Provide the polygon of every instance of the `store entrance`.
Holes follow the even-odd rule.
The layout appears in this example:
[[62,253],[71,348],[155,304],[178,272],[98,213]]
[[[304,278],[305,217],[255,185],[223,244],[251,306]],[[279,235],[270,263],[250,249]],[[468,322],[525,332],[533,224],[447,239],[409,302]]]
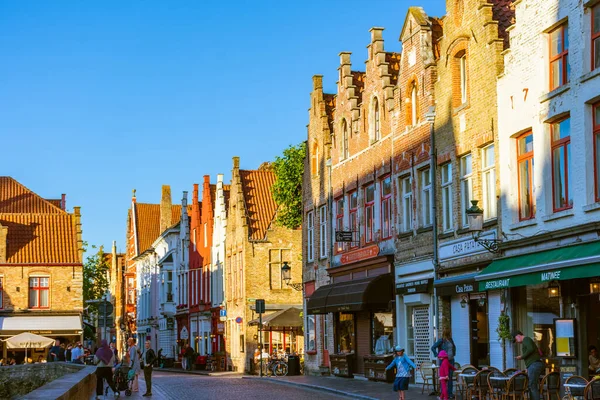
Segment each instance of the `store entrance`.
[[478,299],[476,294],[471,296],[469,303],[469,308],[471,339],[471,364],[480,369],[490,365],[489,342],[489,332],[487,299],[485,298],[483,294]]

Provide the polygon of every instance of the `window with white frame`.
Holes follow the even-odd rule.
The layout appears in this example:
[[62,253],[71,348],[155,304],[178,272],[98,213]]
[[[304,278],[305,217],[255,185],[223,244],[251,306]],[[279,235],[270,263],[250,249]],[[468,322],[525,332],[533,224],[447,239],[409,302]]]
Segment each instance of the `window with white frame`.
[[464,54],[459,58],[460,76],[460,84],[461,104],[466,103],[467,99],[467,61],[466,54]]
[[441,180],[442,202],[442,225],[443,231],[448,231],[453,229],[453,220],[452,197],[452,163],[447,163],[441,167]]
[[49,277],[29,277],[29,308],[49,308]]
[[402,222],[401,226],[403,232],[408,232],[412,230],[412,190],[412,180],[410,176],[400,178],[401,194],[402,198],[401,202],[402,206]]
[[319,224],[320,222],[319,231],[320,236],[319,239],[319,255],[321,259],[327,257],[327,246],[328,242],[327,237],[327,206],[323,206],[319,208]]
[[306,330],[306,351],[316,351],[316,315],[307,315],[306,324],[307,329]]
[[483,201],[484,219],[487,220],[492,219],[497,217],[496,185],[495,170],[495,160],[494,145],[492,144],[482,149],[482,181]]
[[466,212],[466,209],[470,207],[470,201],[472,198],[472,155],[468,154],[460,159],[460,176],[461,174],[460,183],[461,209],[462,223],[463,228],[468,226],[468,220]]
[[427,168],[419,171],[421,194],[421,220],[422,226],[428,226],[432,225],[432,189],[430,168]]
[[350,229],[353,233],[353,240],[350,244],[351,247],[356,247],[358,244],[358,234],[359,230],[358,213],[358,192],[356,190],[348,195],[349,203],[349,225]]
[[[336,231],[339,232],[344,231],[344,197],[340,197],[335,201],[336,209]],[[336,251],[339,252],[344,251],[347,243],[341,242],[336,242]]]
[[382,239],[386,239],[392,237],[392,225],[391,200],[392,194],[391,177],[389,176],[380,181],[381,191],[381,225]]
[[314,213],[315,212],[311,211],[307,213],[307,222],[306,220],[307,228],[307,259],[309,262],[314,261]]
[[323,321],[323,349],[326,350],[328,349],[328,342],[329,338],[328,331],[328,316],[326,315],[322,315]]

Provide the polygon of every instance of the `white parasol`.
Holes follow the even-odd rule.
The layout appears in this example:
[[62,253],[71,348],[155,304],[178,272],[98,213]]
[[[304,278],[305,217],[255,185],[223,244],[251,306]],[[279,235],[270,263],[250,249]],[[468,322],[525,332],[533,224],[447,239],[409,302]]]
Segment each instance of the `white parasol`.
[[42,336],[27,332],[24,332],[9,338],[5,340],[8,349],[25,349],[25,360],[27,360],[27,349],[34,348],[43,348],[51,346],[55,341],[54,339]]

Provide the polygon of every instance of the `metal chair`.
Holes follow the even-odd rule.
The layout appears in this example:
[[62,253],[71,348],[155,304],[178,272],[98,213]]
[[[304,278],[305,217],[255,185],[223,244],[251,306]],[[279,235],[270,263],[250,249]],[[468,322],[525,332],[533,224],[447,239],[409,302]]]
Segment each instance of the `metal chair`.
[[557,372],[553,372],[544,376],[540,384],[540,394],[544,400],[552,400],[554,396],[556,399],[560,400],[560,388],[559,390],[560,382],[560,374]]
[[508,376],[514,375],[515,374],[519,372],[520,371],[516,368],[509,368],[505,370],[504,369],[503,373]]
[[467,391],[467,398],[472,400],[474,396],[475,397],[480,400],[485,399],[489,397],[488,376],[492,371],[485,369],[478,372],[475,376],[473,385],[471,389]]
[[520,372],[513,375],[509,380],[507,386],[506,392],[503,397],[504,399],[510,398],[514,400],[519,399],[524,399],[526,394],[528,393],[528,389],[529,379],[527,374],[523,372]]
[[506,378],[505,374],[501,372],[496,370],[497,371],[492,371],[488,374],[487,379],[490,399],[499,400],[503,397],[501,396],[506,392],[506,388],[508,380],[499,380],[493,378]]
[[[583,398],[585,388],[570,388],[566,387],[566,393],[571,396],[574,397],[579,398]],[[584,377],[575,375],[568,378],[565,382],[565,384],[570,384],[568,383],[577,384],[583,384],[587,385],[589,383],[588,382]]]
[[584,391],[584,399],[587,400],[600,400],[600,379],[595,379],[591,381],[590,381],[586,387]]
[[[463,367],[461,371],[456,371],[457,380],[457,384],[455,387],[455,392],[460,392],[461,396],[461,399],[465,399],[465,395],[469,390],[469,389],[473,387],[475,377],[477,372],[480,372],[476,368],[470,365],[468,365]],[[471,378],[471,376],[467,378],[463,377],[459,377],[459,374],[470,374],[473,373]]]
[[424,362],[420,364],[419,368],[423,382],[422,390],[422,394],[423,394],[426,386],[434,388],[433,387],[434,372],[432,366],[431,368],[431,363],[425,362]]

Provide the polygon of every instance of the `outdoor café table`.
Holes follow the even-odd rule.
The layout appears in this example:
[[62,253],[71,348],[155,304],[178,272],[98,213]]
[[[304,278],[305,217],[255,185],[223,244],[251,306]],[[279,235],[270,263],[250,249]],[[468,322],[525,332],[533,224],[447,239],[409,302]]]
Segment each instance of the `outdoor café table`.
[[489,376],[490,382],[491,382],[494,389],[501,389],[506,390],[507,386],[507,382],[511,379],[511,377],[501,376],[491,376],[490,378]]
[[462,380],[461,385],[462,387],[461,394],[463,390],[466,391],[468,385],[472,384],[477,373],[476,372],[472,372],[470,373],[459,373],[458,375],[461,379]]
[[438,395],[437,383],[438,377],[437,378],[438,372],[438,366],[434,364],[431,365],[432,371],[433,390],[434,391],[429,394],[430,396],[434,395]]

